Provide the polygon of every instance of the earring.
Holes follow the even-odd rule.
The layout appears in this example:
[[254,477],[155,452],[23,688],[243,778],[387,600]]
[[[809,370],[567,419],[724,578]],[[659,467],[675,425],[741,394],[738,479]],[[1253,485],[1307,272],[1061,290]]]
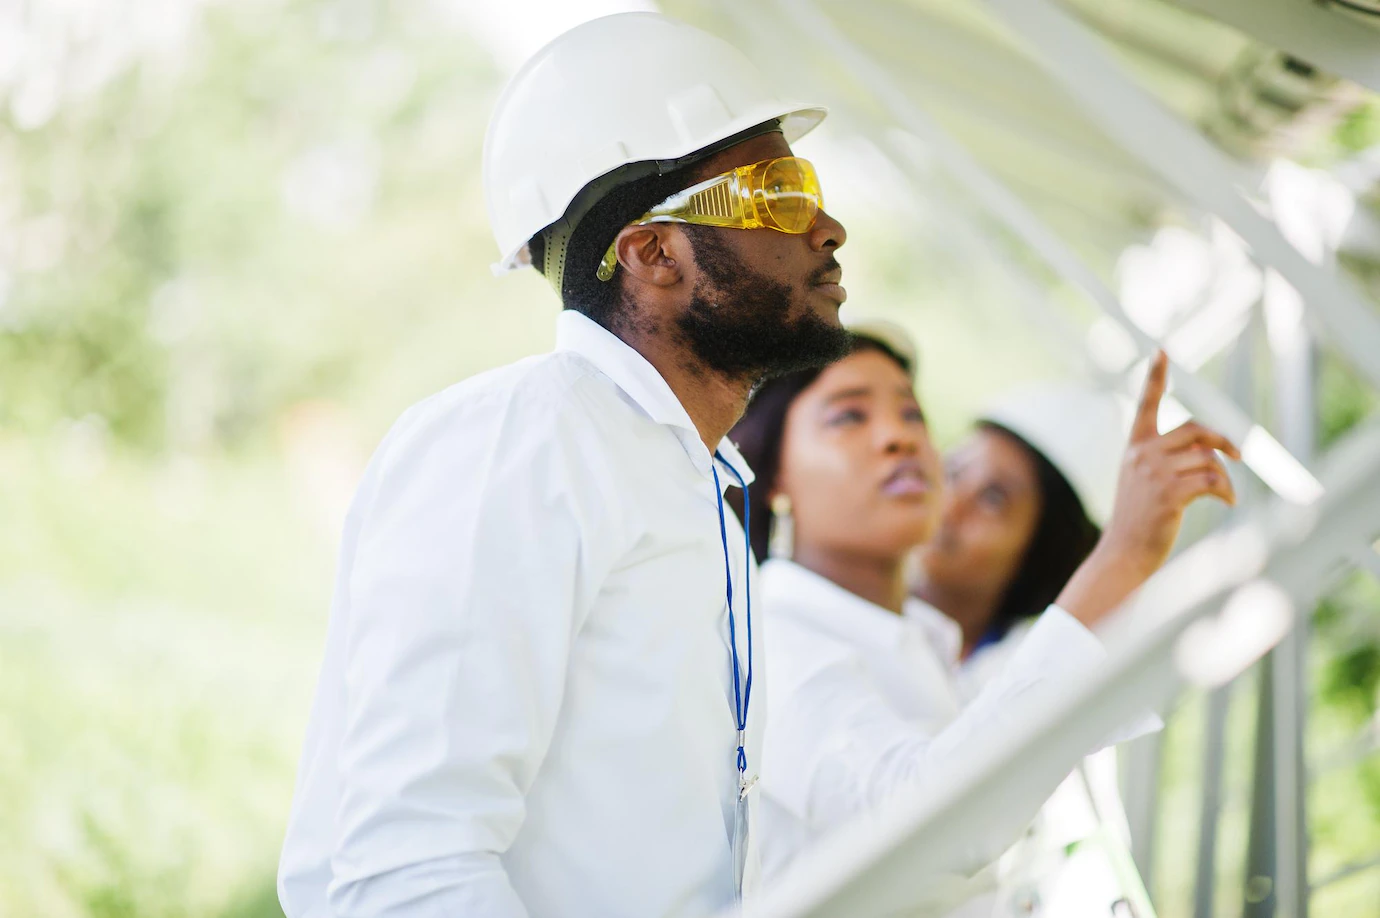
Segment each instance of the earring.
[[791,499],[785,493],[778,493],[769,501],[772,518],[768,543],[768,558],[788,560],[793,556],[794,524]]

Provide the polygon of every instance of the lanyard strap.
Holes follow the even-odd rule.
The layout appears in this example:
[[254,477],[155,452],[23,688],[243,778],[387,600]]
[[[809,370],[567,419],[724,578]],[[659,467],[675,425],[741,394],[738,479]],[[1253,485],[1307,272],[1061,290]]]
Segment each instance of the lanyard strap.
[[747,766],[745,738],[752,683],[752,628],[750,580],[751,572],[751,542],[747,535],[750,531],[750,505],[748,487],[741,475],[716,451],[714,457],[717,462],[721,462],[736,479],[743,492],[745,545],[744,588],[746,595],[746,619],[748,658],[746,678],[740,679],[740,666],[736,640],[736,629],[733,605],[733,590],[722,489],[716,465],[710,465],[714,480],[726,574],[726,595],[727,599],[735,709],[735,723],[738,731],[737,766],[740,773],[745,774]]

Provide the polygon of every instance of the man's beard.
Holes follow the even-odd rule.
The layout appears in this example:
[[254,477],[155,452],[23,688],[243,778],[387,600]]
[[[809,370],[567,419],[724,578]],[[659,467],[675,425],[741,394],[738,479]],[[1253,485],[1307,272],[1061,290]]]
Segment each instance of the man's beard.
[[[700,274],[687,309],[677,320],[677,326],[695,356],[706,369],[729,378],[758,380],[829,364],[849,353],[851,340],[847,331],[810,311],[791,321],[791,288],[754,270],[726,244],[714,229],[686,226]],[[821,277],[838,267],[832,260],[817,272]]]

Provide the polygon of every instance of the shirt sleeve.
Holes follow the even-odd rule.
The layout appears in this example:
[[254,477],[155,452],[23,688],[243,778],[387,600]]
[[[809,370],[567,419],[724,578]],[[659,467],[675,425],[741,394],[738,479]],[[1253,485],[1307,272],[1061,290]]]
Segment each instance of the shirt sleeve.
[[[1037,677],[1056,659],[1064,645],[1082,645],[1089,659],[1095,657],[1100,661],[1105,655],[1097,638],[1084,626],[1059,606],[1052,604],[1041,617],[1019,626],[1000,641],[969,658],[961,668],[958,677],[959,695],[966,703],[980,698],[987,687],[1005,673],[1019,680],[1031,674]],[[1147,708],[1105,738],[1100,749],[1116,745],[1162,729],[1165,723],[1154,711]],[[1025,649],[1026,641],[1040,622],[1046,623],[1040,632],[1036,643]]]
[[599,492],[600,458],[567,409],[510,391],[458,407],[420,406],[383,448],[354,549],[345,635],[346,718],[339,763],[341,784],[329,901],[336,918],[454,918],[522,918],[527,915],[500,862],[525,819],[524,799],[549,745],[562,698],[571,644],[609,567],[608,496]]
[[[949,725],[936,732],[898,715],[860,656],[805,647],[778,648],[795,657],[813,655],[817,665],[796,670],[793,680],[774,696],[767,736],[766,777],[768,793],[818,831],[830,829],[884,802],[894,791],[974,756],[984,739],[1003,734],[1044,697],[1057,694],[1072,675],[1085,673],[1105,660],[1105,651],[1096,636],[1056,605],[1041,617],[1003,668]],[[1092,748],[1068,748],[1068,768],[1058,775],[1031,776],[999,825],[991,825],[978,844],[955,854],[954,869],[975,870],[995,858],[1014,841],[1065,776]]]

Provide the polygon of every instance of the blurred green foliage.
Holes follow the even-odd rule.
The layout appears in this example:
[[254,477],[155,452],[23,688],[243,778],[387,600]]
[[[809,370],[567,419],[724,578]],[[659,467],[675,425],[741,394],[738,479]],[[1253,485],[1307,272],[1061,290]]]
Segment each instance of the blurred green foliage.
[[210,5],[179,58],[137,57],[97,91],[71,96],[40,126],[0,125],[0,212],[18,232],[17,253],[0,286],[0,915],[97,918],[259,918],[278,914],[273,874],[324,629],[340,483],[402,405],[467,374],[546,346],[551,309],[520,282],[501,291],[483,268],[492,246],[482,215],[477,165],[485,114],[500,77],[464,34],[415,11],[334,2]]
[[[390,368],[390,346],[406,351],[414,334],[454,331],[446,313],[493,314],[506,304],[457,311],[457,300],[476,288],[471,271],[490,250],[475,168],[486,112],[498,78],[486,56],[455,31],[441,31],[426,19],[357,3],[212,5],[180,65],[139,60],[98,92],[69,101],[37,129],[4,131],[1,162],[21,178],[17,193],[24,254],[0,315],[0,425],[27,433],[42,432],[64,418],[99,417],[119,441],[148,451],[241,445],[268,430],[283,408],[304,397],[348,394]],[[454,370],[473,371],[487,345],[494,361],[531,350],[545,341],[514,322],[492,321],[493,340],[444,339],[462,346]]]
[[290,799],[292,774],[320,645],[320,614],[330,582],[331,554],[301,498],[276,462],[156,466],[136,457],[112,459],[100,472],[75,466],[73,456],[5,445],[0,454],[0,707],[0,915],[152,918],[277,915],[271,895],[277,843]]
[[1368,150],[1380,144],[1380,101],[1368,96],[1364,102],[1351,111],[1339,126],[1335,134],[1335,141],[1347,152],[1360,152]]

